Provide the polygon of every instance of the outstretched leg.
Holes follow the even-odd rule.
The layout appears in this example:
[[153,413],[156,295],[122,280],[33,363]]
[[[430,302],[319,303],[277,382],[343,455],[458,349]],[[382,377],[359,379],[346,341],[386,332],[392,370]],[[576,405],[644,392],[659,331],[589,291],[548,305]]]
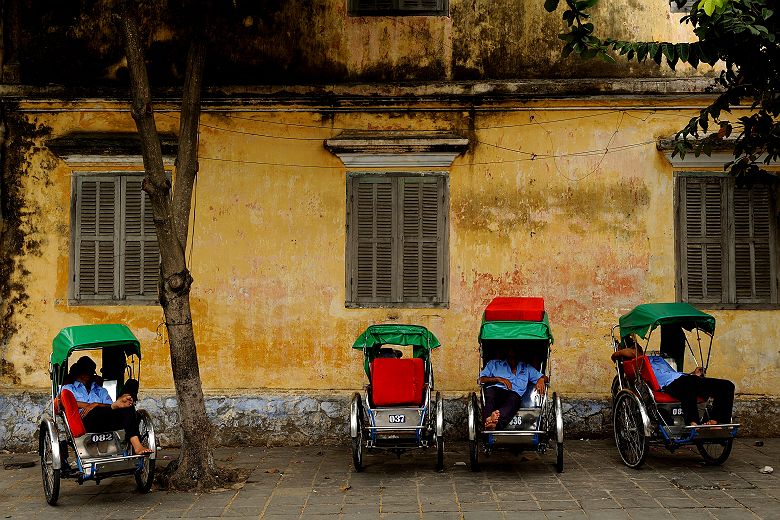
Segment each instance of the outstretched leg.
[[663,390],[680,401],[684,419],[686,425],[698,425],[700,420],[697,403],[697,396],[700,390],[698,380],[701,379],[697,376],[686,374],[669,383]]
[[703,397],[711,397],[713,400],[713,409],[712,418],[715,422],[725,424],[731,421],[735,389],[734,384],[728,380],[713,378],[702,378],[701,384]]

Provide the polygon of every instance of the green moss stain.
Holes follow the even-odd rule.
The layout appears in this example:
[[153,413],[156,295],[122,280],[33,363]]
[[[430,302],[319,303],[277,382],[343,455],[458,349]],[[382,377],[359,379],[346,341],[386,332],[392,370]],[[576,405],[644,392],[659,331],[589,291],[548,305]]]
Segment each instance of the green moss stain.
[[[0,175],[0,201],[3,219],[0,232],[0,385],[19,384],[20,380],[18,369],[6,359],[6,350],[10,339],[18,331],[14,316],[25,312],[29,298],[26,292],[24,280],[30,275],[23,262],[26,255],[41,255],[35,218],[40,210],[24,197],[22,184],[25,176],[29,175],[29,157],[33,154],[39,154],[44,150],[36,143],[51,130],[47,127],[30,122],[22,115],[12,112],[12,107],[5,107],[7,129],[6,140],[3,150],[2,171]],[[49,185],[47,165],[43,164],[38,176],[31,180]]]

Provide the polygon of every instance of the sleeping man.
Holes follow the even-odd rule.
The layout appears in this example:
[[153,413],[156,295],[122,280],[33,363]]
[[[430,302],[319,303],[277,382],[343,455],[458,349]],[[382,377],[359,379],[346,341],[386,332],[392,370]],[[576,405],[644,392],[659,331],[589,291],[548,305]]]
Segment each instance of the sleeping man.
[[[663,357],[652,355],[648,357],[660,389],[680,401],[684,419],[687,425],[696,426],[701,423],[697,403],[697,397],[708,398],[713,397],[713,410],[712,417],[703,424],[709,425],[730,423],[734,398],[735,388],[734,384],[728,380],[705,377],[702,368],[698,367],[690,374],[679,372],[672,368]],[[611,355],[612,361],[632,359],[643,354],[642,347],[632,341],[628,341],[629,347],[618,350]]]
[[515,349],[511,348],[504,348],[502,359],[494,359],[488,362],[480,373],[479,383],[484,386],[485,405],[483,409],[484,430],[503,430],[515,415],[521,406],[522,398],[529,384],[535,384],[538,392],[543,395],[545,391],[545,383],[548,378],[532,366],[522,361],[518,361]]

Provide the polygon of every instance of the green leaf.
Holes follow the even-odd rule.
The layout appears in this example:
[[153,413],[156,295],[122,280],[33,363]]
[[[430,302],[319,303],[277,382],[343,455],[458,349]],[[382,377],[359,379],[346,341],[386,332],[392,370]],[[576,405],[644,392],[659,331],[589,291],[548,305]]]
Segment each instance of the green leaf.
[[674,45],[665,43],[661,45],[662,52],[666,59],[668,63],[672,63],[672,62],[676,61],[676,54],[675,50]]
[[637,61],[641,63],[645,60],[647,53],[648,49],[648,45],[645,43],[641,43],[636,46]]
[[559,0],[545,0],[544,5],[545,10],[548,12],[553,12],[557,9],[559,4]]
[[707,16],[711,16],[714,12],[716,8],[716,0],[701,0],[700,4],[704,11]]
[[680,61],[684,62],[688,62],[690,47],[688,43],[677,44],[677,50]]
[[763,8],[762,11],[762,18],[765,20],[769,19],[774,13],[775,12],[771,9],[767,8]]
[[654,59],[660,49],[660,46],[656,43],[654,42],[649,44],[648,52],[649,56],[649,58]]

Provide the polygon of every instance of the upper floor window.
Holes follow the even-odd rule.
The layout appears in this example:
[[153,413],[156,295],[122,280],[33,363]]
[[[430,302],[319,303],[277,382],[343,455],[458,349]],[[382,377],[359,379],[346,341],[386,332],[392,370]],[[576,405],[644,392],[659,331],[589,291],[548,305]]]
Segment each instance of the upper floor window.
[[366,16],[374,15],[379,16],[419,15],[448,16],[448,0],[348,0],[349,13],[353,15]]
[[778,183],[765,181],[743,184],[730,175],[700,174],[678,174],[677,183],[678,294],[682,301],[726,308],[778,307],[778,240],[777,217]]
[[149,196],[142,189],[143,172],[104,172],[96,173],[76,172],[73,179],[72,210],[70,296],[73,303],[106,304],[126,303],[147,304],[155,303],[158,297],[159,261],[159,252]]
[[384,306],[389,307],[430,307],[447,305],[448,273],[448,246],[447,223],[448,201],[448,177],[446,173],[390,173],[372,174],[350,173],[347,180],[348,197],[347,262],[347,306],[354,307]]

